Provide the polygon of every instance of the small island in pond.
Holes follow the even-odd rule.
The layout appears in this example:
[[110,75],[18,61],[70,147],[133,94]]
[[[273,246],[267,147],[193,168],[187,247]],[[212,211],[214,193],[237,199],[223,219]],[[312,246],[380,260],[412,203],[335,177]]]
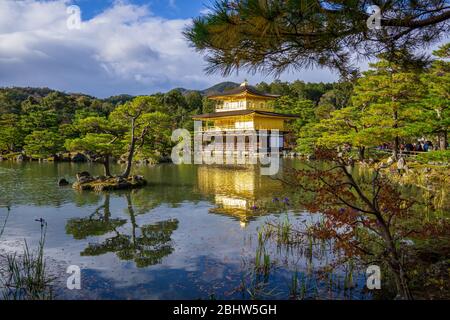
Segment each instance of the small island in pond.
[[141,176],[131,176],[126,178],[122,177],[110,177],[102,176],[96,177],[92,176],[87,172],[82,172],[76,175],[77,181],[71,186],[75,189],[81,191],[105,191],[122,190],[139,188],[147,185],[147,181]]

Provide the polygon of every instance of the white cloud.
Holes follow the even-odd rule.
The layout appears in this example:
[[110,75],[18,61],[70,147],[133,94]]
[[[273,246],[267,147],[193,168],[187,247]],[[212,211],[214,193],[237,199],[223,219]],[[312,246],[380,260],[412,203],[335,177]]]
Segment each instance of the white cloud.
[[[89,20],[83,21],[80,30],[69,30],[66,23],[68,16],[66,10],[71,2],[64,0],[44,1],[30,0],[18,1],[0,0],[0,86],[44,86],[72,92],[82,92],[102,97],[120,93],[145,94],[167,90],[174,87],[203,88],[224,80],[219,76],[205,76],[203,72],[205,64],[203,58],[190,47],[182,36],[182,30],[191,21],[185,20],[166,19],[153,15],[148,7],[132,5],[118,0],[108,9]],[[336,78],[325,71],[309,71],[302,74],[283,75],[284,80],[302,78],[309,81],[328,81]],[[225,80],[239,81],[246,77],[253,82],[264,80],[259,76],[250,76],[242,74]]]

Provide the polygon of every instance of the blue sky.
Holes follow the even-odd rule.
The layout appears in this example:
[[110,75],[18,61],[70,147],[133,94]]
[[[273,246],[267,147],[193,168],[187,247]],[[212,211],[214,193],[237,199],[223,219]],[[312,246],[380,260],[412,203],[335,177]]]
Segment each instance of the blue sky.
[[[247,74],[244,70],[225,78],[218,74],[205,76],[204,69],[206,65],[203,56],[190,47],[181,32],[191,23],[191,19],[204,12],[211,0],[34,0],[0,0],[0,87],[20,86],[47,87],[68,92],[80,92],[100,97],[122,94],[140,95],[166,91],[178,87],[193,89],[204,89],[223,81],[242,82],[245,78],[254,84],[261,81],[272,82],[274,77],[257,74]],[[279,80],[286,81],[301,80],[315,82],[323,81],[327,82],[336,80],[339,76],[329,70],[304,70],[282,74]],[[80,7],[82,16],[81,27],[76,30],[70,29],[67,23],[69,16],[67,10],[72,4]]]
[[[166,91],[178,87],[193,89],[204,89],[223,81],[241,82],[245,79],[254,84],[261,81],[271,82],[275,78],[259,74],[247,74],[244,70],[225,78],[219,74],[205,75],[204,71],[206,64],[203,56],[190,47],[182,33],[193,17],[198,17],[213,0],[13,0],[0,0],[0,87],[20,86],[45,87],[68,92],[80,92],[100,97],[122,94],[140,95]],[[327,82],[337,80],[338,76],[329,70],[304,70],[286,73],[280,76],[280,80],[285,81],[301,80],[313,82]],[[81,10],[81,27],[75,30],[68,27],[69,14],[67,10],[70,5],[78,5]]]
[[[210,0],[131,0],[127,2],[137,5],[147,5],[155,15],[169,19],[188,19],[197,16],[208,4]],[[82,9],[83,15],[83,19],[90,19],[97,15],[109,7],[113,6],[114,0],[75,0],[71,2],[77,5]]]

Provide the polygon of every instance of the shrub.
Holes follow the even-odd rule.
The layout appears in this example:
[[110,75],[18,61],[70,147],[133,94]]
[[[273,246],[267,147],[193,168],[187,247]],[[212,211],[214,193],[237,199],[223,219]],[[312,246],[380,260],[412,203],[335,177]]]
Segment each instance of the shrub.
[[450,150],[441,150],[439,151],[435,151],[419,154],[417,157],[417,161],[424,163],[435,162],[450,163]]

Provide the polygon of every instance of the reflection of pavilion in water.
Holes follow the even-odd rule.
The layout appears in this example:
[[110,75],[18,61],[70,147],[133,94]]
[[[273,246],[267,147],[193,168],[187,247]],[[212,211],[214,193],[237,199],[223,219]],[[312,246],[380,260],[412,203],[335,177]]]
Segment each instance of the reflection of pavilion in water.
[[213,195],[216,207],[210,210],[211,213],[226,215],[234,217],[240,221],[241,227],[245,227],[248,223],[259,215],[260,210],[255,210],[255,208],[260,208],[261,205],[272,200],[274,196],[282,191],[282,185],[280,181],[261,175],[257,166],[233,167],[221,166],[200,166],[198,169],[198,188],[203,194]]

